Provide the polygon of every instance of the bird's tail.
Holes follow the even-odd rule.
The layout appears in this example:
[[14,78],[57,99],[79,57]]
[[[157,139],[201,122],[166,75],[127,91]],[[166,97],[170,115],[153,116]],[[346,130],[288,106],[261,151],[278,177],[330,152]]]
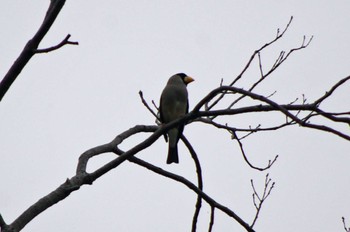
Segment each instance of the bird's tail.
[[167,160],[167,164],[175,163],[179,163],[178,152],[177,146],[171,147],[169,143],[168,155]]

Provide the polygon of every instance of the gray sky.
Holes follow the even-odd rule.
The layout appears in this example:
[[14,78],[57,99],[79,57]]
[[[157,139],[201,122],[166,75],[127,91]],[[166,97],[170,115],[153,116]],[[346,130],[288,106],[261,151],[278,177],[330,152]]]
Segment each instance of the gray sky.
[[[294,16],[293,23],[283,39],[263,54],[266,67],[273,62],[280,50],[286,50],[300,45],[305,34],[308,38],[313,35],[314,39],[308,48],[295,54],[258,89],[257,93],[267,95],[277,90],[272,100],[287,104],[303,94],[311,101],[320,96],[333,84],[349,74],[350,53],[349,0],[267,1],[68,1],[42,44],[42,48],[57,44],[70,32],[72,41],[79,41],[80,46],[68,46],[49,54],[36,55],[28,64],[1,103],[0,118],[0,183],[0,212],[7,222],[11,222],[28,207],[60,185],[68,177],[73,177],[79,155],[89,148],[111,141],[116,135],[137,124],[153,124],[154,120],[139,100],[138,91],[142,90],[146,99],[158,102],[160,94],[169,77],[178,72],[185,72],[197,80],[189,85],[190,105],[194,105],[211,90],[219,85],[222,77],[227,84],[241,71],[254,50],[275,37],[277,28],[284,28],[290,17]],[[244,140],[246,151],[254,165],[263,166],[278,153],[280,159],[269,172],[277,185],[263,208],[256,226],[256,231],[343,231],[341,217],[345,216],[350,224],[349,170],[350,146],[345,140],[329,134],[297,127],[270,133],[258,134]],[[196,197],[194,193],[183,186],[126,162],[98,180],[91,186],[85,186],[32,221],[23,231],[190,231]],[[250,178],[254,179],[257,186],[261,190],[266,173],[251,170],[243,160],[236,142],[231,140],[229,134],[198,123],[186,126],[185,134],[199,154],[204,175],[204,191],[219,202],[229,207],[249,223],[255,214],[251,196]],[[34,1],[2,0],[0,10],[0,76],[5,74],[24,46],[37,30],[46,12],[48,1],[40,0]],[[183,145],[179,145],[180,164],[166,166],[167,144],[161,139],[152,146],[136,156],[196,182],[194,165]],[[323,105],[327,109],[343,111],[350,109],[349,83]],[[236,127],[245,127],[263,122],[267,124],[282,117],[265,116],[230,117],[223,120]],[[214,231],[245,231],[236,222],[217,210]],[[198,231],[207,231],[210,209],[205,203],[201,212]],[[114,157],[108,153],[91,161],[89,168],[93,170]],[[252,70],[238,87],[246,86],[257,78],[258,73]],[[143,137],[139,136],[121,145],[126,150]]]

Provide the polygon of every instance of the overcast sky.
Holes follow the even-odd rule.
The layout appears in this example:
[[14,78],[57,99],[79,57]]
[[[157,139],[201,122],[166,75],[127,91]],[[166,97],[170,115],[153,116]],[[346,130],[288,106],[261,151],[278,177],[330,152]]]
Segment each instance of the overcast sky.
[[[280,52],[300,45],[304,35],[308,38],[315,37],[308,48],[296,53],[255,92],[266,96],[277,90],[272,99],[279,103],[288,103],[305,95],[309,102],[319,97],[337,81],[350,74],[350,4],[349,0],[267,1],[97,1],[68,0],[40,47],[44,48],[57,44],[70,32],[72,41],[78,41],[80,46],[66,46],[57,51],[33,57],[2,101],[0,111],[0,212],[9,224],[31,205],[74,175],[79,154],[90,148],[111,141],[116,135],[137,124],[154,125],[154,118],[140,102],[138,91],[142,90],[146,100],[158,102],[160,94],[170,76],[179,72],[185,72],[196,80],[188,86],[191,108],[211,90],[219,85],[222,77],[227,84],[242,70],[253,51],[275,37],[277,28],[284,28],[292,15],[294,19],[285,37],[261,56],[267,68]],[[276,185],[265,204],[255,227],[256,231],[282,231],[286,232],[305,231],[343,231],[341,217],[345,216],[350,227],[349,167],[350,161],[350,143],[333,135],[296,126],[274,132],[256,134],[243,141],[252,164],[263,166],[278,153],[279,159],[269,172]],[[124,163],[89,186],[85,186],[40,215],[27,225],[23,231],[71,232],[76,231],[190,231],[196,195],[186,187],[132,164]],[[201,161],[204,178],[204,191],[250,223],[255,213],[251,195],[250,178],[254,180],[261,191],[266,172],[251,170],[241,156],[236,141],[230,140],[230,134],[196,122],[186,127],[184,133],[196,150]],[[0,76],[4,76],[26,43],[39,28],[50,1],[38,0],[34,1],[2,0],[0,4]],[[167,144],[161,139],[141,153],[138,157],[196,182],[194,164],[183,144],[179,144],[180,165],[166,165]],[[265,115],[232,117],[222,120],[235,127],[246,127],[264,123],[268,125],[284,117]],[[344,111],[350,108],[349,83],[324,104],[325,109]],[[245,231],[238,223],[217,210],[214,231]],[[201,212],[198,231],[207,231],[210,209],[205,203]],[[90,161],[89,171],[114,158],[110,153]],[[245,87],[257,78],[259,73],[252,70],[237,87]],[[121,149],[129,148],[146,136],[139,136],[122,144]],[[348,128],[339,128],[348,133]]]

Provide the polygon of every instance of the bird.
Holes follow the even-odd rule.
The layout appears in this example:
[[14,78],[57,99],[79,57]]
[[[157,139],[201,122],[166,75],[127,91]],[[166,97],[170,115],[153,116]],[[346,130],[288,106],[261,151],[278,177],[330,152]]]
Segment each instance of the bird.
[[[179,118],[188,113],[189,104],[188,103],[188,98],[187,85],[195,80],[193,78],[183,73],[179,73],[170,77],[161,95],[159,107],[160,121],[164,124],[168,123]],[[169,139],[168,144],[169,144],[167,160],[166,163],[168,164],[175,163],[179,163],[177,144],[182,134],[185,125],[180,125],[176,127],[171,129],[167,133]]]

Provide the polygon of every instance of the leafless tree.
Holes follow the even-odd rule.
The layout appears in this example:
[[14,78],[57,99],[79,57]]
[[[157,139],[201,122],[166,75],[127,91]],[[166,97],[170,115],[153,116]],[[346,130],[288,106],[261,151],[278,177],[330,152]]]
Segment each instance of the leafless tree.
[[[272,66],[266,69],[263,63],[263,55],[267,47],[273,46],[275,42],[283,37],[291,24],[293,17],[282,31],[277,30],[276,36],[272,40],[253,52],[250,58],[243,69],[230,83],[226,84],[222,79],[218,86],[201,99],[191,112],[179,119],[164,125],[137,125],[117,135],[111,142],[91,148],[80,155],[75,176],[69,178],[56,189],[40,199],[26,210],[16,219],[11,223],[7,224],[0,214],[0,227],[3,232],[14,232],[21,231],[30,221],[50,207],[63,200],[73,192],[79,190],[82,185],[90,185],[97,179],[126,161],[132,162],[157,174],[168,178],[185,185],[197,195],[197,200],[192,225],[192,231],[196,231],[197,221],[203,199],[211,208],[211,214],[208,228],[210,232],[214,226],[215,210],[221,211],[238,223],[249,232],[253,232],[264,202],[270,196],[274,183],[267,173],[263,190],[259,193],[254,184],[254,180],[251,180],[253,202],[256,211],[252,213],[252,218],[251,222],[244,221],[234,210],[220,203],[203,191],[203,182],[201,166],[195,150],[185,136],[181,138],[188,149],[195,163],[197,175],[197,184],[193,183],[181,176],[162,169],[134,156],[139,152],[150,146],[170,129],[180,124],[189,124],[197,122],[227,131],[236,142],[246,163],[252,168],[261,171],[269,169],[277,160],[277,155],[273,160],[269,160],[265,167],[257,167],[250,162],[244,148],[243,139],[261,132],[278,130],[282,128],[296,125],[333,134],[346,140],[350,141],[350,135],[338,129],[333,125],[350,125],[350,111],[330,112],[321,107],[323,102],[330,98],[337,89],[350,79],[350,76],[343,78],[328,89],[324,95],[308,103],[305,98],[286,103],[281,103],[270,100],[273,93],[267,97],[254,92],[255,88],[265,80],[283,64],[287,61],[290,56],[308,46],[313,39],[304,36],[300,45],[289,50],[280,52]],[[55,46],[44,49],[37,48],[41,41],[52,25],[64,4],[65,0],[51,0],[47,13],[41,26],[36,34],[26,45],[16,61],[0,83],[0,99],[2,99],[22,70],[33,55],[40,53],[53,51],[67,44],[77,45],[79,43],[69,41],[70,35],[66,36],[64,40]],[[258,114],[267,112],[279,113],[284,120],[273,125],[266,127],[259,125],[247,128],[237,128],[224,123],[220,123],[218,119],[224,116],[230,116],[253,113]],[[105,153],[114,153],[118,157],[92,172],[87,172],[86,168],[90,159]],[[236,87],[253,65],[253,61],[257,61],[260,74],[256,81],[246,88]],[[118,146],[124,141],[139,133],[149,133],[149,137],[125,152]],[[157,106],[153,101],[153,108],[147,102],[140,91],[140,97],[142,102],[157,120]],[[316,123],[319,119],[323,119],[321,124]],[[345,220],[343,219],[344,227],[346,231]],[[243,106],[239,105],[245,99]]]

